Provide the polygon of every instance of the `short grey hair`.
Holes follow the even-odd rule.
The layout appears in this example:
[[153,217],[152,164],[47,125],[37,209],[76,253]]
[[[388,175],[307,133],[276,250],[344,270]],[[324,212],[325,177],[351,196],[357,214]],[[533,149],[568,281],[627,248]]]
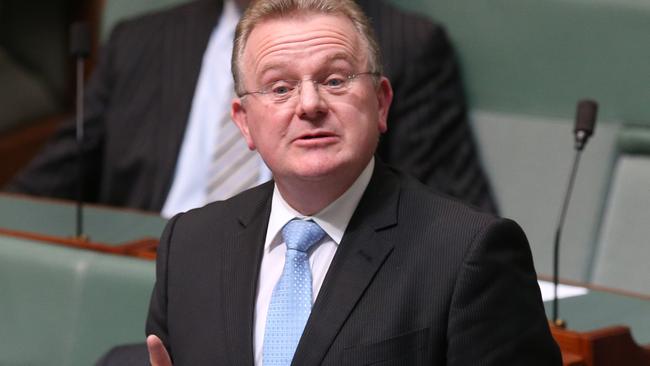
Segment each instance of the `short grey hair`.
[[365,41],[368,51],[368,63],[369,71],[381,74],[383,71],[379,47],[369,20],[354,0],[257,0],[250,5],[238,23],[235,34],[231,66],[234,82],[235,92],[240,96],[246,92],[242,83],[243,76],[240,66],[240,61],[243,57],[244,50],[248,39],[251,33],[256,26],[266,20],[275,19],[308,13],[321,14],[342,15],[350,20],[360,36]]

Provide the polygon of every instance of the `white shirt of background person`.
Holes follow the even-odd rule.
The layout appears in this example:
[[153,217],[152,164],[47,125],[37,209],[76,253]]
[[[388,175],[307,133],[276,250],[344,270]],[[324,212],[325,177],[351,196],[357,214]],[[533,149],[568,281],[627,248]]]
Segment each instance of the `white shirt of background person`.
[[[172,185],[160,215],[168,219],[178,213],[202,206],[206,203],[206,188],[210,179],[208,175],[215,143],[219,139],[217,126],[221,116],[230,111],[230,103],[234,92],[230,64],[235,28],[241,14],[233,1],[225,1],[220,19],[212,33],[204,55],[187,125],[175,171]],[[260,171],[260,178],[258,184],[267,181],[271,178],[271,173],[258,154],[258,164]]]

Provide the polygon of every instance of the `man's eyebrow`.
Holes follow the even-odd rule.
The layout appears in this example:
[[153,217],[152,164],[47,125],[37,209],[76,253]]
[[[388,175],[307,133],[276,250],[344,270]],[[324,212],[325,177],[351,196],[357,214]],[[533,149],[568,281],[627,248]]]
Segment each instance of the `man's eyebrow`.
[[[328,55],[323,58],[323,63],[327,65],[337,61],[343,61],[351,64],[351,65],[355,63],[356,59],[354,56],[344,52],[338,52],[333,54]],[[276,71],[283,71],[287,70],[288,62],[284,61],[274,61],[266,64],[262,66],[259,72],[259,77],[262,78],[269,72]]]
[[339,60],[346,61],[352,63],[357,60],[357,58],[347,53],[343,52],[328,55],[325,59],[326,62],[338,61]]
[[259,76],[262,77],[267,73],[271,71],[281,71],[285,69],[286,69],[287,63],[285,62],[272,62],[267,64],[266,64],[261,68],[259,72]]

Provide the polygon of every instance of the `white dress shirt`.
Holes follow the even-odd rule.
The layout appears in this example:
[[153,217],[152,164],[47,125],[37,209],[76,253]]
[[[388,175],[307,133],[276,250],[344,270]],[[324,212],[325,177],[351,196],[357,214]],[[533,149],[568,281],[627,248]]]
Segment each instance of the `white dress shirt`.
[[355,182],[342,196],[315,215],[306,217],[295,210],[283,199],[276,186],[273,193],[271,210],[258,282],[254,324],[254,357],[256,366],[262,366],[263,344],[267,313],[273,290],[282,273],[285,260],[286,246],[282,239],[281,230],[292,218],[311,219],[319,225],[326,233],[323,239],[309,250],[309,261],[312,274],[312,305],[317,296],[329,267],[343,236],[347,226],[370,180],[374,167],[374,158],[372,158]]
[[[211,159],[219,138],[218,133],[218,124],[224,114],[229,112],[234,90],[230,64],[235,28],[241,14],[233,1],[224,1],[222,13],[216,27],[212,32],[204,55],[188,121],[176,166],[172,185],[161,212],[162,216],[168,218],[179,212],[202,206],[207,203],[206,188],[210,179],[208,175]],[[257,165],[260,170],[259,184],[271,179],[271,173],[259,156]]]

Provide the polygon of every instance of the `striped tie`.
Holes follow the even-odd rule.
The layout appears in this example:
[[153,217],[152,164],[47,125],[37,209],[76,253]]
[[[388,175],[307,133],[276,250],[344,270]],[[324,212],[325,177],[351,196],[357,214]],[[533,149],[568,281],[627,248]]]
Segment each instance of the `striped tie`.
[[207,203],[219,200],[224,200],[231,197],[244,190],[254,186],[259,181],[261,159],[257,152],[249,150],[246,142],[235,123],[231,121],[229,110],[219,122],[218,131],[218,138],[212,158],[209,174],[210,179],[206,191]]

